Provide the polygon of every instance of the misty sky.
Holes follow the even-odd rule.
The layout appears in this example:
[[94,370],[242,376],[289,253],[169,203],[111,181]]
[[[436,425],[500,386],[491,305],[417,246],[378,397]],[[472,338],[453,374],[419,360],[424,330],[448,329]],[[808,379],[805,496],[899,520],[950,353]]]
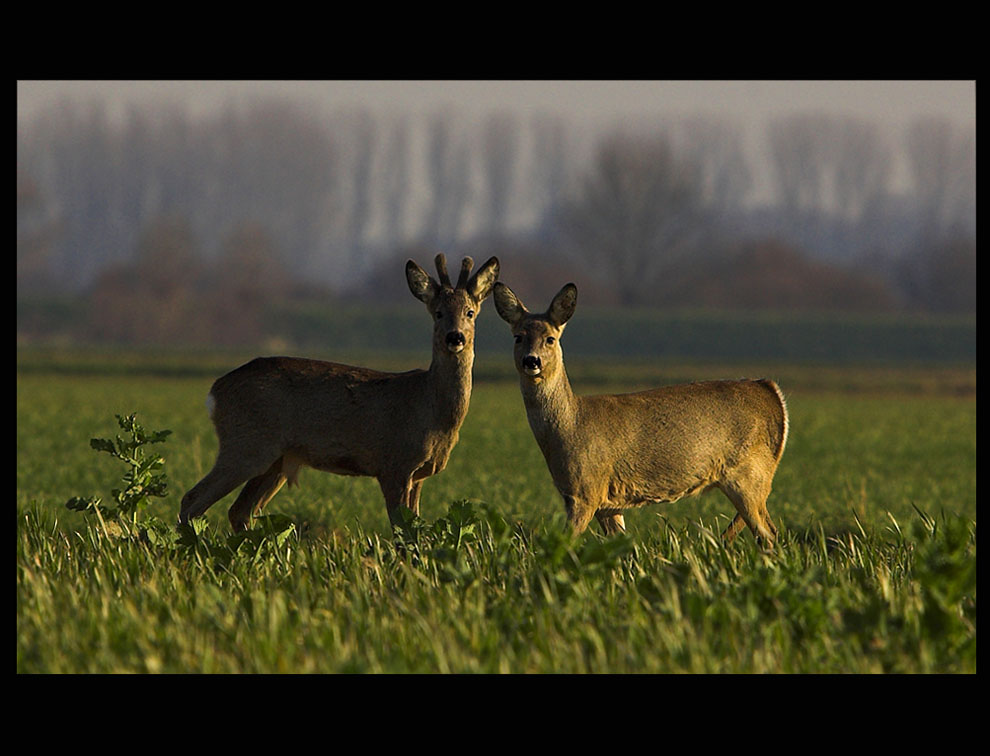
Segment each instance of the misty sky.
[[[328,112],[338,108],[367,108],[376,113],[421,115],[449,106],[460,118],[479,119],[495,111],[511,111],[523,115],[542,113],[561,115],[586,134],[633,121],[709,115],[733,120],[743,127],[745,149],[754,168],[755,202],[765,198],[768,189],[765,127],[770,119],[794,113],[818,112],[865,118],[887,128],[891,139],[900,140],[903,128],[920,116],[946,117],[975,134],[975,80],[812,81],[800,80],[675,80],[526,80],[382,81],[360,80],[292,81],[103,81],[18,81],[18,115],[30,117],[47,105],[67,99],[84,103],[98,98],[106,102],[111,119],[123,115],[132,106],[168,104],[178,106],[193,117],[212,115],[219,107],[246,104],[263,95],[289,99],[307,109]],[[903,160],[894,160],[893,187],[903,187],[907,175]]]
[[206,113],[216,106],[245,100],[262,93],[310,101],[321,106],[361,106],[394,111],[423,111],[446,105],[470,115],[501,109],[554,112],[578,119],[606,121],[635,116],[701,114],[733,116],[748,124],[791,112],[817,110],[866,117],[898,127],[921,115],[940,115],[962,122],[975,122],[975,81],[481,81],[40,81],[18,82],[18,114],[31,116],[40,105],[66,97],[83,100],[100,97],[115,108],[127,103],[160,103],[164,101],[183,105],[195,114]]

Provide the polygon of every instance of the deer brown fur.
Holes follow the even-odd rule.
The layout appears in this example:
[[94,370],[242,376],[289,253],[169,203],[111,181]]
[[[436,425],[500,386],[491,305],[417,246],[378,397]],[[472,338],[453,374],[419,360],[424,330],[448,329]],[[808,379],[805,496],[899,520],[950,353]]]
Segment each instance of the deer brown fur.
[[581,533],[595,516],[606,534],[626,529],[622,510],[652,502],[672,502],[715,486],[722,490],[738,512],[722,536],[728,543],[747,525],[757,539],[772,544],[777,531],[765,506],[772,481],[787,440],[788,416],[783,394],[772,380],[711,381],[676,385],[628,394],[579,396],[573,392],[564,367],[560,336],[576,308],[577,290],[573,283],[563,286],[545,313],[531,314],[509,288],[500,282],[495,285],[493,297],[498,314],[509,324],[515,337],[514,358],[529,423],[557,488],[564,500],[568,520],[574,532]]
[[450,282],[443,254],[435,259],[440,281],[436,281],[411,260],[406,263],[406,277],[411,293],[425,304],[434,322],[432,360],[429,367],[396,374],[317,360],[287,357],[257,358],[221,377],[213,384],[207,402],[219,441],[218,455],[212,470],[183,497],[179,518],[180,524],[205,513],[209,507],[243,483],[243,488],[227,514],[234,531],[247,529],[252,514],[256,516],[286,481],[294,484],[299,467],[306,466],[343,475],[371,476],[378,480],[393,525],[401,505],[418,514],[420,492],[424,479],[443,470],[458,437],[471,397],[475,323],[482,304],[498,277],[499,263],[493,256],[471,277],[472,259],[465,257],[456,286]]

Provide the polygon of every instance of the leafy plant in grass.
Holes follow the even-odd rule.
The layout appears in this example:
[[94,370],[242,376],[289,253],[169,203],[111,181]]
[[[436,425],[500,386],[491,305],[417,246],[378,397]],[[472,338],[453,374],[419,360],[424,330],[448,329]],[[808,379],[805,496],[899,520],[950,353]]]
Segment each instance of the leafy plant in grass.
[[919,582],[922,604],[921,621],[927,635],[941,639],[952,656],[970,658],[975,668],[976,657],[976,561],[975,557],[976,541],[975,524],[958,517],[942,515],[941,522],[916,508],[922,520],[913,524],[913,532],[918,543],[915,553],[914,574]]
[[95,451],[107,453],[123,462],[128,468],[122,477],[124,488],[112,489],[111,493],[115,506],[104,506],[101,497],[72,497],[64,505],[71,510],[97,514],[103,521],[124,522],[136,527],[139,514],[151,504],[153,498],[165,497],[167,493],[167,475],[161,471],[165,463],[164,457],[156,455],[148,455],[143,447],[165,441],[172,430],[146,431],[136,419],[136,413],[127,416],[115,415],[119,426],[130,437],[124,438],[117,434],[114,439],[92,438],[89,444]]
[[[235,557],[254,560],[273,559],[285,550],[285,542],[296,530],[294,522],[286,515],[273,514],[255,518],[251,529],[230,535],[221,543],[213,543],[202,533],[196,534],[191,546],[203,548],[213,558],[215,565],[227,567]],[[188,538],[189,533],[183,532],[183,539]],[[184,545],[189,545],[186,540],[179,540]],[[179,526],[183,530],[190,526]],[[193,524],[201,522],[194,519]]]
[[256,557],[260,551],[270,552],[270,546],[280,548],[296,527],[289,518],[276,515],[256,519],[256,527],[247,532],[235,534],[220,542],[211,542],[206,531],[208,521],[200,519],[176,528],[156,517],[144,518],[138,528],[138,515],[150,505],[153,499],[168,496],[167,476],[162,470],[165,464],[164,458],[158,455],[149,455],[144,447],[165,441],[172,430],[147,431],[136,419],[136,413],[127,416],[115,415],[118,424],[128,437],[117,435],[112,439],[92,438],[89,445],[96,451],[106,453],[123,462],[128,468],[122,477],[124,487],[111,492],[115,506],[106,506],[100,496],[73,497],[64,504],[68,509],[98,515],[108,532],[120,534],[125,530],[136,532],[154,546],[202,551],[224,565],[238,554]]
[[393,545],[396,558],[420,569],[427,569],[442,583],[458,582],[466,585],[477,579],[477,564],[481,553],[487,553],[489,557],[504,560],[508,552],[503,547],[511,535],[512,528],[501,515],[486,503],[463,499],[451,503],[446,516],[429,523],[405,508],[399,510],[398,522],[393,529]]

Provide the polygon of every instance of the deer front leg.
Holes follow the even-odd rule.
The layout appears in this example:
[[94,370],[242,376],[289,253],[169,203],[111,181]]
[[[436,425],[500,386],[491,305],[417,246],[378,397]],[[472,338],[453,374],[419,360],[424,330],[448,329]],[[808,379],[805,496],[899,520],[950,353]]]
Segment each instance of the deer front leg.
[[737,513],[732,521],[722,534],[723,542],[727,545],[731,544],[742,529],[746,527],[745,521],[741,515]]
[[571,528],[573,535],[578,535],[586,529],[596,511],[586,500],[570,495],[564,495],[564,501],[568,522]]
[[248,481],[229,510],[228,517],[234,532],[240,532],[249,529],[251,515],[258,516],[266,504],[275,496],[287,479],[282,471],[284,458],[280,457],[265,473]]

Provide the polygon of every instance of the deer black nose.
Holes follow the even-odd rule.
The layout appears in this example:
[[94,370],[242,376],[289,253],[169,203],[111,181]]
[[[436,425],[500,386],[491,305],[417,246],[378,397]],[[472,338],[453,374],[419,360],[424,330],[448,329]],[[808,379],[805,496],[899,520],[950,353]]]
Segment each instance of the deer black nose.
[[446,341],[447,345],[453,347],[460,346],[464,346],[466,341],[464,334],[458,331],[448,332],[446,336]]
[[541,359],[537,356],[529,355],[524,357],[522,361],[523,367],[528,370],[537,370],[541,368]]

